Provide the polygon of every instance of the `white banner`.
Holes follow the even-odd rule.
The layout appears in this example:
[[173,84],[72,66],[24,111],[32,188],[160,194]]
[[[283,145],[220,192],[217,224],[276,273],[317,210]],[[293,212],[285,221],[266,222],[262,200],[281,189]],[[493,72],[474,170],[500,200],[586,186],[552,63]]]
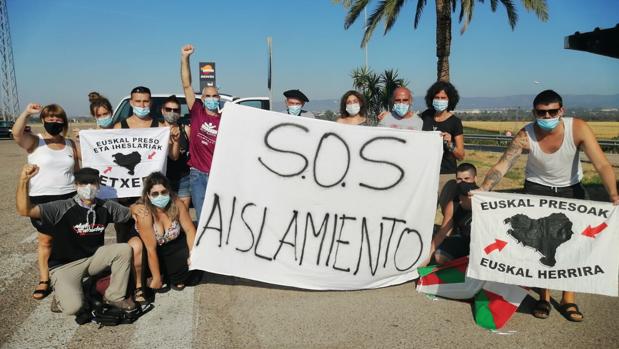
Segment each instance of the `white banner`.
[[211,172],[192,257],[191,268],[289,286],[311,289],[347,290],[382,287],[409,281],[417,276],[416,268],[428,256],[436,207],[439,170],[442,153],[442,141],[437,132],[422,132],[346,125],[314,119],[301,118],[228,103],[224,108]]
[[165,174],[166,164],[168,153],[169,128],[165,127],[155,128],[116,129],[96,130],[83,130],[79,132],[82,161],[82,167],[90,167],[100,171],[101,187],[98,197],[103,199],[114,198],[134,197],[141,196],[143,178],[154,172],[159,171]]
[[473,217],[470,250],[470,260],[467,276],[478,279],[527,286],[617,296],[619,263],[618,248],[619,214],[617,208],[610,203],[540,196],[486,192],[473,195]]

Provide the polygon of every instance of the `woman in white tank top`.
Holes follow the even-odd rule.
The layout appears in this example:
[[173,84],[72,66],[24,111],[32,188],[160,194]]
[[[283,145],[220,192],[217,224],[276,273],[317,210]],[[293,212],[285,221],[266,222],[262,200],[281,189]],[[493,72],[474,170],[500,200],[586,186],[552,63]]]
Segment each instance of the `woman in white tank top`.
[[[43,107],[38,104],[31,103],[17,119],[12,129],[15,142],[28,153],[28,163],[38,165],[39,171],[30,181],[29,190],[30,199],[33,204],[37,204],[71,198],[75,193],[73,172],[79,169],[79,161],[75,145],[72,140],[64,139],[68,129],[68,121],[65,111],[59,105],[53,104]],[[38,257],[39,275],[40,281],[32,295],[34,299],[44,299],[50,292],[48,262],[51,251],[52,236],[51,235],[53,227],[43,225],[40,220],[31,219],[32,224],[38,230]],[[45,129],[43,133],[36,136],[29,132],[24,132],[29,116],[39,113]]]

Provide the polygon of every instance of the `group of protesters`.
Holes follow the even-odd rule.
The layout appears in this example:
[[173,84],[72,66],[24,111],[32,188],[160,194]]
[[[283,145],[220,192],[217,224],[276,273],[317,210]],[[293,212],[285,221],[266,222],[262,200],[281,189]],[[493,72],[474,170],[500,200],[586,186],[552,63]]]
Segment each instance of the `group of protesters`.
[[[100,174],[96,169],[79,167],[81,158],[78,133],[71,139],[67,138],[69,122],[65,111],[57,104],[46,105],[29,104],[13,126],[15,142],[28,153],[28,163],[22,170],[17,189],[17,208],[20,215],[29,216],[38,234],[39,283],[34,290],[33,299],[43,299],[53,291],[52,310],[75,315],[85,305],[82,278],[111,270],[110,284],[103,296],[104,303],[128,311],[135,308],[135,303],[147,302],[149,290],[168,288],[182,290],[195,276],[188,269],[196,229],[188,210],[192,204],[199,222],[221,119],[219,93],[216,87],[205,87],[198,98],[193,90],[190,69],[190,57],[195,50],[190,44],[181,48],[181,82],[190,117],[190,125],[180,124],[181,104],[176,96],[169,96],[161,106],[162,121],[155,118],[151,110],[151,91],[143,86],[135,87],[130,94],[132,116],[115,121],[110,101],[96,92],[89,93],[90,110],[98,129],[165,127],[170,129],[169,150],[166,174],[155,172],[145,178],[141,197],[104,201],[97,198]],[[619,204],[614,172],[587,123],[580,119],[564,117],[562,97],[552,90],[542,91],[533,101],[533,121],[519,131],[503,155],[478,186],[475,165],[457,162],[465,159],[463,125],[454,112],[459,101],[458,91],[450,82],[438,81],[428,88],[424,100],[426,109],[419,113],[413,110],[413,95],[410,89],[400,86],[393,91],[389,110],[378,115],[378,126],[437,132],[443,140],[443,154],[440,170],[438,201],[443,220],[432,240],[431,255],[433,262],[442,263],[469,254],[472,196],[476,190],[491,191],[515,163],[519,155],[528,153],[525,175],[524,193],[582,199],[587,198],[579,156],[580,149],[584,151],[599,174],[612,202]],[[367,102],[362,93],[352,90],[342,95],[337,123],[370,126]],[[297,88],[284,92],[287,115],[314,118],[312,113],[303,109],[309,98]],[[570,321],[583,321],[583,316],[576,304],[574,292],[563,292],[560,309]],[[542,290],[532,315],[546,319],[551,311],[549,290]],[[39,114],[45,130],[38,136],[24,131],[28,117]],[[115,223],[116,243],[104,245],[104,230],[109,223]]]

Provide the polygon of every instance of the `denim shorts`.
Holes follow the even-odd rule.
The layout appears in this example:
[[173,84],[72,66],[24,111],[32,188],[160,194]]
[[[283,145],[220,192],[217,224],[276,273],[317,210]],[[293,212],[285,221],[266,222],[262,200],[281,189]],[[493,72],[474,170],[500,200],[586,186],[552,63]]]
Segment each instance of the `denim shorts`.
[[184,176],[179,180],[171,180],[170,182],[173,189],[177,194],[180,198],[188,197],[192,197],[191,196],[190,177],[189,174],[185,176]]

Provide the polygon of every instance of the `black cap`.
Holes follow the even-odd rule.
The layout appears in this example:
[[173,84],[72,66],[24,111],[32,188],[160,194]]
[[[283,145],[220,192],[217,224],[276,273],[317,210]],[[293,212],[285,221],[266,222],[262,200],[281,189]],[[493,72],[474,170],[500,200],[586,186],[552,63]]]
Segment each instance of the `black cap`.
[[300,90],[296,89],[291,89],[293,90],[288,90],[283,93],[283,95],[287,98],[293,98],[298,99],[304,102],[309,102],[309,100],[306,96],[306,95],[301,92]]
[[76,172],[74,173],[75,183],[78,184],[99,184],[99,171],[95,169],[86,167],[87,168],[82,168]]

